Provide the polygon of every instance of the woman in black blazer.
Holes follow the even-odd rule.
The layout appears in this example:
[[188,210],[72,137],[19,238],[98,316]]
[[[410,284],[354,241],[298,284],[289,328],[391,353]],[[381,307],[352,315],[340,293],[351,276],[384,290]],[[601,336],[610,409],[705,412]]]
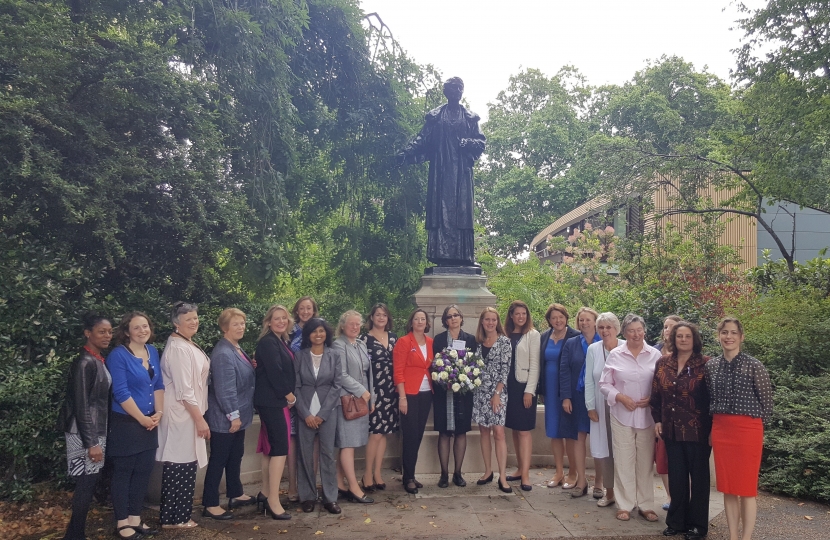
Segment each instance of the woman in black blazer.
[[294,395],[295,375],[293,355],[288,347],[288,331],[291,327],[291,319],[288,311],[284,306],[276,305],[271,307],[264,318],[262,331],[256,349],[255,356],[257,364],[254,403],[261,420],[265,424],[270,448],[268,455],[263,457],[268,463],[268,494],[266,504],[266,514],[270,514],[273,519],[290,519],[291,515],[284,511],[279,499],[279,489],[288,451],[289,437],[286,410],[297,402]]
[[[467,440],[466,433],[470,431],[473,407],[473,391],[465,394],[451,393],[448,399],[448,392],[440,385],[433,385],[434,429],[439,432],[437,445],[441,470],[438,486],[444,488],[448,487],[448,476],[450,441],[455,436],[453,448],[454,462],[453,483],[461,488],[467,485],[462,476],[462,467],[466,449]],[[473,352],[477,349],[477,344],[474,336],[462,330],[463,316],[459,307],[454,303],[445,308],[442,317],[442,325],[448,330],[435,336],[432,348],[432,357],[457,341],[464,341],[464,348]],[[453,414],[448,417],[448,400],[452,398]]]

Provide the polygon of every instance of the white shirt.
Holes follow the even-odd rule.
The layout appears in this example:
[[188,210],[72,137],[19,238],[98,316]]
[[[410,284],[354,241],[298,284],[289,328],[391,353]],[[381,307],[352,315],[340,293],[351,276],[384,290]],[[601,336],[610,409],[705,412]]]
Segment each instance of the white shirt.
[[[426,374],[422,380],[420,388],[419,387],[419,392],[427,391],[431,391],[431,388],[428,377]],[[426,344],[419,346],[424,358],[428,360],[427,349]]]
[[[319,412],[321,408],[321,403],[318,396],[316,389],[309,407],[309,411],[311,415],[316,416]],[[312,361],[312,365],[315,379],[317,378],[319,372],[322,355],[316,355],[311,352]]]

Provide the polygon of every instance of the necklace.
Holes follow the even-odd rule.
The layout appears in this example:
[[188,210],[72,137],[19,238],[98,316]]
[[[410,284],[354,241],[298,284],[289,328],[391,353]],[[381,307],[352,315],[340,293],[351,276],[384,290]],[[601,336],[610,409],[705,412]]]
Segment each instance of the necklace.
[[181,334],[178,330],[174,330],[173,333],[184,339],[189,342],[192,343],[192,339],[186,337]]
[[84,344],[83,349],[90,353],[91,355],[103,363],[105,362],[105,358],[99,353],[97,353],[91,349],[86,345],[85,346]]
[[184,336],[177,331],[179,330],[174,330],[173,333],[177,335],[186,341],[193,346],[194,346],[201,351],[204,356],[209,359],[209,357],[199,345],[190,339]]

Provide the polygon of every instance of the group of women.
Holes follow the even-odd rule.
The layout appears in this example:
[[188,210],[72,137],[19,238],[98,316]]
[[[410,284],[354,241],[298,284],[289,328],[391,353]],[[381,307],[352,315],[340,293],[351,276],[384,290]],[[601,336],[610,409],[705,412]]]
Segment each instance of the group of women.
[[[692,540],[706,536],[708,522],[709,454],[714,444],[718,487],[724,494],[731,537],[737,539],[739,521],[743,521],[745,540],[752,534],[764,420],[771,414],[772,393],[768,375],[759,361],[739,351],[744,333],[739,321],[726,318],[717,329],[724,354],[711,360],[701,355],[702,341],[695,325],[678,320],[665,335],[662,352],[646,344],[644,319],[630,313],[621,324],[615,315],[581,307],[572,329],[567,308],[552,303],[545,316],[549,329],[540,335],[524,302],[512,301],[503,326],[497,309],[483,309],[474,334],[465,333],[461,308],[450,304],[440,316],[444,331],[431,338],[429,316],[422,308],[412,312],[399,339],[392,331],[392,316],[384,304],[373,305],[366,322],[356,310],[344,312],[334,330],[320,315],[315,300],[303,296],[290,311],[278,304],[267,311],[253,357],[240,348],[247,320],[243,311],[229,307],[217,319],[224,336],[208,356],[192,339],[200,329],[197,306],[183,302],[175,303],[171,316],[173,330],[159,359],[151,319],[139,311],[126,314],[115,329],[105,317],[90,315],[84,319],[85,346],[71,368],[66,403],[61,419],[66,436],[69,474],[77,478],[72,517],[65,539],[83,539],[86,516],[105,457],[111,460],[115,537],[129,539],[156,533],[140,517],[154,461],[163,462],[160,521],[163,528],[197,527],[191,517],[197,469],[207,465],[202,498],[204,518],[230,519],[235,507],[257,503],[274,519],[291,519],[279,500],[280,481],[288,464],[288,499],[312,513],[319,498],[328,513],[341,513],[337,498],[365,504],[374,502],[369,493],[386,489],[382,468],[388,434],[402,431],[402,482],[409,494],[423,487],[415,475],[420,444],[432,408],[441,473],[437,486],[448,488],[450,449],[454,458],[452,484],[466,486],[462,473],[468,431],[477,423],[485,469],[477,484],[491,483],[498,469],[497,489],[510,493],[512,480],[530,492],[531,433],[536,425],[537,395],[545,402],[545,432],[550,439],[557,470],[547,486],[571,490],[571,497],[585,497],[589,489],[585,468],[587,439],[596,465],[592,494],[601,508],[616,503],[618,520],[628,520],[635,507],[646,520],[656,521],[651,477],[657,437],[665,447],[671,500],[664,535],[684,534]],[[474,351],[484,360],[480,387],[468,394],[454,393],[433,382],[430,371],[433,356],[446,348]],[[256,450],[262,454],[263,488],[257,496],[245,495],[239,478],[245,435],[256,410],[262,423]],[[518,468],[508,475],[505,428],[511,428]],[[366,465],[360,480],[355,469],[355,448],[365,447]],[[227,511],[220,506],[219,484],[224,474],[227,487]],[[564,471],[565,454],[569,459],[568,476]],[[115,338],[116,346],[103,358]]]

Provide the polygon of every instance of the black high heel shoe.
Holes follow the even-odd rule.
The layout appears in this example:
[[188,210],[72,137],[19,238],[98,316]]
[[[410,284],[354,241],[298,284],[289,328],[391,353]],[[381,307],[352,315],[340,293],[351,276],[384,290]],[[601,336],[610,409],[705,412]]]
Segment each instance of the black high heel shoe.
[[266,496],[261,492],[259,492],[255,498],[255,502],[257,506],[257,511],[264,511],[264,509],[267,504],[268,497]]
[[270,507],[270,505],[266,501],[265,510],[265,515],[270,517],[275,520],[290,520],[292,516],[288,512],[284,512],[280,514],[276,514]]
[[358,496],[349,490],[347,496],[349,501],[352,502],[364,504],[373,504],[375,499],[365,496],[365,492],[363,497]]
[[371,493],[375,491],[376,487],[376,485],[375,484],[371,484],[367,485],[361,479],[360,484],[361,488],[367,493]]
[[505,486],[503,486],[501,481],[502,479],[503,478],[499,478],[498,483],[498,489],[501,491],[505,493],[512,493],[512,488],[509,484]]

